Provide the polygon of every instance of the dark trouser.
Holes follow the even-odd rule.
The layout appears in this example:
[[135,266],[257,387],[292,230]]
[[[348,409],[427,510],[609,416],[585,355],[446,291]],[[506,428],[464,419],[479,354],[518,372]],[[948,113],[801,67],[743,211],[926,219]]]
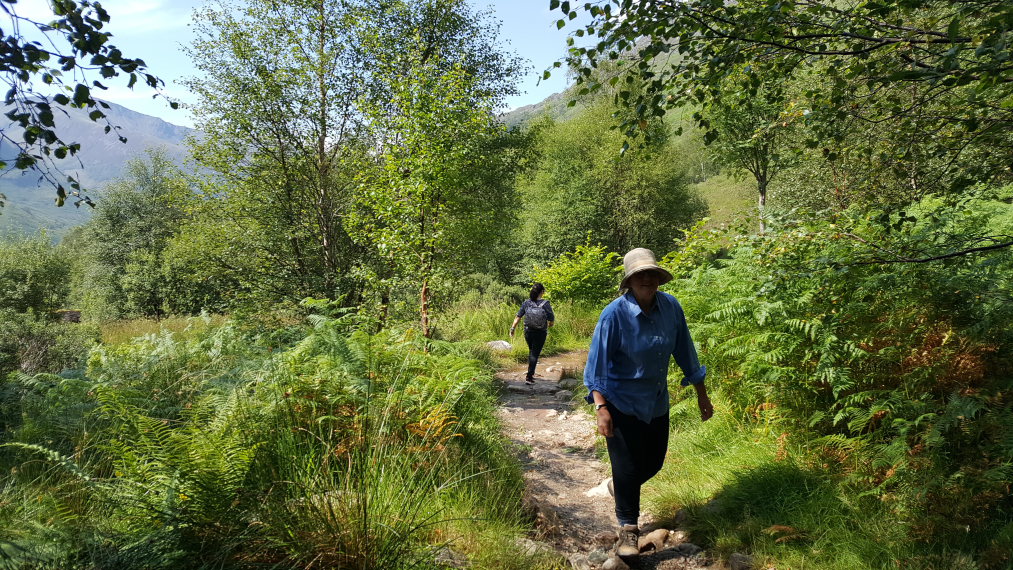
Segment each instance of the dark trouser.
[[606,439],[612,469],[616,516],[620,526],[629,524],[637,525],[640,511],[640,494],[642,485],[661,470],[667,450],[669,431],[669,418],[668,414],[654,418],[650,423],[645,423],[634,416],[622,414],[609,403],[608,407],[613,423],[613,437]]
[[529,329],[525,328],[524,335],[529,348],[528,369],[526,379],[530,379],[534,376],[537,363],[541,352],[544,346],[547,336],[547,329]]

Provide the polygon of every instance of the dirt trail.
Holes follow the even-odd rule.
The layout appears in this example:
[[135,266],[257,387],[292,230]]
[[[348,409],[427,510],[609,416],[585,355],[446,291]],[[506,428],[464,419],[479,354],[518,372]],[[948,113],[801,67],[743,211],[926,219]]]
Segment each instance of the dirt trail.
[[[573,405],[569,397],[560,400],[558,383],[562,376],[572,377],[583,368],[586,358],[586,350],[544,357],[539,361],[534,386],[525,385],[526,362],[496,374],[505,386],[501,398],[500,416],[506,435],[516,446],[524,463],[528,502],[539,514],[538,527],[543,539],[551,541],[559,550],[569,553],[582,552],[592,543],[596,535],[613,530],[613,502],[602,484],[608,477],[608,467],[597,458],[594,451],[595,427],[587,413]],[[570,390],[578,392],[584,387],[580,385]]]
[[[580,375],[586,361],[586,351],[575,351],[541,358],[538,364],[534,386],[525,385],[526,362],[500,371],[496,376],[503,384],[499,414],[506,437],[514,443],[524,467],[527,506],[537,514],[538,539],[549,543],[577,568],[598,568],[602,553],[610,549],[615,538],[614,502],[607,490],[609,468],[595,454],[595,426],[591,416],[580,404],[573,404],[572,393],[582,394],[584,390]],[[673,531],[669,535],[664,548],[641,556],[631,567],[639,570],[716,569],[725,565],[714,564],[692,544],[685,544],[685,532]],[[654,528],[651,520],[642,514],[640,523],[643,536]]]

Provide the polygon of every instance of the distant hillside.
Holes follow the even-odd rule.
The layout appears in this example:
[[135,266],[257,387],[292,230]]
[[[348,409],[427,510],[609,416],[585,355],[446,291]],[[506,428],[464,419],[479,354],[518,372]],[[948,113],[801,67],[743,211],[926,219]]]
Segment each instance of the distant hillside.
[[[62,181],[66,175],[77,176],[84,187],[94,192],[110,181],[117,179],[130,159],[143,156],[148,148],[162,148],[169,158],[182,165],[185,156],[184,139],[195,131],[110,103],[107,112],[112,124],[120,127],[119,132],[129,140],[121,144],[114,133],[104,134],[105,122],[90,122],[85,112],[70,110],[69,117],[58,113],[55,120],[62,140],[78,142],[83,146],[77,157],[57,161],[64,174],[56,176]],[[62,207],[55,207],[56,190],[40,179],[38,173],[30,172],[10,171],[0,175],[0,192],[7,196],[6,206],[0,210],[0,234],[15,232],[33,233],[45,228],[53,238],[61,235],[67,230],[86,221],[92,209],[86,205],[78,209],[69,203]],[[12,157],[12,147],[0,144],[0,156]]]
[[570,89],[554,94],[538,103],[527,105],[503,114],[502,117],[507,126],[512,127],[516,126],[525,127],[541,118],[546,117],[558,121],[569,119],[577,114],[581,108],[579,104],[572,107],[568,107],[568,102],[573,98]]

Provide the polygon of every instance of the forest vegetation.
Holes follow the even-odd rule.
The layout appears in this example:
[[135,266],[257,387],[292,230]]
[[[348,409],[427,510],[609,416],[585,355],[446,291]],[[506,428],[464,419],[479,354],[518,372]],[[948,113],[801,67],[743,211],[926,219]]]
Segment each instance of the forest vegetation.
[[[1013,275],[1012,4],[998,2],[885,0],[852,5],[824,2],[615,0],[582,4],[545,0],[572,31],[569,55],[546,73],[570,72],[575,79],[565,110],[506,123],[500,111],[524,66],[499,46],[494,18],[460,0],[249,1],[208,6],[197,13],[191,57],[203,75],[190,81],[201,138],[190,139],[188,164],[180,167],[155,148],[133,160],[119,180],[98,190],[92,219],[54,243],[46,234],[5,237],[0,252],[0,568],[336,568],[441,568],[449,551],[465,554],[475,569],[565,568],[566,561],[550,552],[528,552],[514,539],[533,531],[534,520],[522,506],[522,471],[497,422],[495,369],[527,355],[522,342],[506,355],[491,353],[485,343],[503,338],[531,281],[543,282],[558,317],[545,351],[586,348],[601,308],[617,295],[620,256],[631,247],[651,247],[676,278],[663,288],[681,300],[708,376],[717,415],[703,425],[673,375],[671,447],[665,469],[649,487],[649,509],[662,521],[684,512],[694,541],[719,556],[749,551],[760,567],[827,569],[893,568],[995,570],[1013,565]],[[46,115],[26,113],[22,127],[40,119],[41,158],[76,150],[46,132]],[[117,54],[99,74],[136,71],[141,64]],[[72,23],[91,3],[57,3]],[[92,105],[86,91],[68,104]]]

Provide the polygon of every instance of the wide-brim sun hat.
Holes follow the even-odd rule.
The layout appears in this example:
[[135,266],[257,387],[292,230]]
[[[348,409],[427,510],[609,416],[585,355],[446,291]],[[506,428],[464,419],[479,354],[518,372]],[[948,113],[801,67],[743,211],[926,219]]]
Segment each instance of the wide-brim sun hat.
[[624,257],[623,262],[625,274],[620,286],[620,290],[627,289],[629,279],[636,274],[645,271],[652,271],[657,272],[660,286],[674,279],[670,272],[658,265],[654,254],[651,250],[644,248],[635,248],[627,253]]

